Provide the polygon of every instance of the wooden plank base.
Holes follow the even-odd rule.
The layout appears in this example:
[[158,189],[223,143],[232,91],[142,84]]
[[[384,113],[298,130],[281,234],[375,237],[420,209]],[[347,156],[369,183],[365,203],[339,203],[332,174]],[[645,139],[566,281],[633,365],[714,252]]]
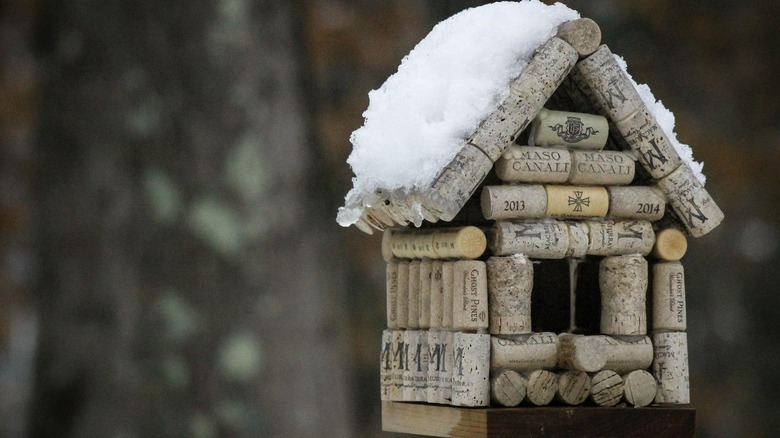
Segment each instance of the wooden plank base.
[[478,408],[463,408],[426,404],[391,402],[382,402],[382,426],[384,431],[441,437],[522,437],[526,438],[543,437],[628,437],[635,438],[654,437],[693,437],[695,428],[695,410],[690,408],[648,407],[644,408],[616,407],[609,408],[591,407],[564,407]]

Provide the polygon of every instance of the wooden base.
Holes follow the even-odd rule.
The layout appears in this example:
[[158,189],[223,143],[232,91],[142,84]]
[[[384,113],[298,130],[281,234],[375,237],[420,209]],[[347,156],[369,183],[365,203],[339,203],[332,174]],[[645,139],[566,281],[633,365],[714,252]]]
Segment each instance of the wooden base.
[[382,402],[382,426],[384,431],[441,437],[547,437],[627,437],[636,438],[693,437],[695,428],[695,409],[686,408],[652,407],[648,408],[557,407],[487,408],[461,408],[446,406],[412,403]]

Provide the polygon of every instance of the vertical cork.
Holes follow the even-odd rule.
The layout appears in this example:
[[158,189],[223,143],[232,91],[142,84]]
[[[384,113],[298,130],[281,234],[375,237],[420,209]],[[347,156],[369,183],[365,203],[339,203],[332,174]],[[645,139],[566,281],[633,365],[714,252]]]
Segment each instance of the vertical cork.
[[553,399],[558,389],[558,379],[555,373],[545,370],[535,370],[529,373],[527,377],[528,381],[526,396],[528,402],[536,406],[547,406]]
[[606,364],[606,359],[603,353],[601,340],[594,336],[588,336],[573,334],[563,333],[558,335],[559,344],[558,367],[570,370],[575,370],[589,372],[594,372],[603,369]]
[[404,401],[426,401],[427,395],[427,374],[429,359],[427,342],[428,338],[427,331],[421,330],[406,330],[404,340],[408,347],[406,368],[404,370]]
[[569,244],[569,236],[568,227],[562,222],[524,222],[520,223],[502,222],[497,222],[491,230],[488,244],[494,255],[503,256],[501,255],[524,254],[530,258],[553,259],[562,259],[567,252]]
[[547,203],[546,216],[554,218],[568,218],[605,217],[608,211],[609,203],[607,190],[603,187],[595,187],[564,185],[546,185],[545,189],[547,196]]
[[513,407],[518,405],[522,402],[526,395],[528,380],[517,372],[510,370],[502,370],[491,377],[490,381],[491,397],[491,404],[508,407]]
[[651,223],[646,221],[588,221],[589,233],[588,255],[607,256],[633,254],[648,255],[652,249],[655,239],[655,235]]
[[657,333],[653,335],[653,343],[655,347],[655,355],[652,367],[654,376],[658,382],[658,388],[654,402],[661,404],[686,404],[690,403],[688,356],[687,335],[683,332],[670,332],[668,333]]
[[398,267],[399,263],[396,261],[387,262],[386,271],[386,285],[387,327],[391,329],[401,328],[398,319]]
[[533,287],[533,266],[530,260],[521,255],[502,257],[490,257],[486,263],[487,270],[489,313],[489,333],[494,334],[522,334],[531,333],[531,294]]
[[672,331],[685,331],[687,326],[685,281],[683,264],[677,262],[655,263],[652,268],[652,298],[653,302],[652,317],[652,328],[653,332]]
[[440,373],[439,379],[442,402],[443,404],[447,404],[451,403],[452,395],[453,374],[454,360],[454,332],[445,331],[441,333],[443,342],[444,360]]
[[644,257],[633,255],[603,257],[599,266],[599,284],[601,295],[601,314],[600,333],[612,335],[643,335],[647,333],[646,308],[646,299],[648,283],[648,263]]
[[442,328],[442,317],[444,292],[443,287],[443,266],[444,262],[436,260],[432,262],[431,269],[430,296],[430,327],[433,329],[438,329]]
[[432,261],[429,259],[425,259],[420,262],[420,304],[419,317],[418,319],[420,328],[425,329],[430,328],[431,304],[431,293],[432,271]]
[[487,329],[489,325],[488,314],[487,274],[485,262],[460,260],[453,264],[453,286],[453,328],[460,330],[470,330]]
[[381,251],[383,259],[387,262],[389,262],[393,259],[394,255],[392,249],[392,244],[393,236],[392,238],[393,230],[391,229],[386,229],[383,233],[381,244]]
[[490,353],[490,334],[454,333],[454,348],[451,404],[455,406],[488,406],[490,401],[489,361]]
[[569,244],[566,252],[564,256],[567,258],[574,258],[581,259],[585,257],[589,248],[589,228],[587,222],[568,222],[566,223],[569,233]]
[[675,228],[666,228],[656,232],[656,237],[654,246],[652,252],[653,257],[661,261],[678,261],[683,257],[687,250],[687,240],[683,232]]
[[582,371],[570,371],[561,372],[558,377],[558,388],[556,394],[556,399],[565,404],[570,405],[580,405],[585,401],[590,393],[592,383],[589,375]]
[[532,121],[529,136],[530,142],[535,146],[564,146],[572,148],[600,150],[606,145],[609,129],[606,117],[590,114],[542,109]]
[[571,155],[568,150],[559,148],[523,146],[510,145],[496,162],[494,167],[498,178],[506,182],[539,183],[564,183],[568,180],[571,170]]
[[522,335],[502,337],[491,336],[491,347],[490,366],[492,370],[509,369],[520,372],[531,371],[537,369],[554,369],[558,361],[558,337],[552,332],[541,332],[528,335]]
[[653,375],[644,370],[635,370],[623,376],[624,386],[624,399],[629,405],[637,407],[643,407],[652,403],[655,397],[657,389],[657,385]]
[[385,330],[382,332],[380,361],[380,397],[382,401],[392,400],[393,382],[393,368],[394,364],[392,350],[393,352],[393,338],[394,330]]
[[427,345],[429,359],[427,369],[427,395],[426,399],[428,403],[435,403],[440,404],[444,403],[441,382],[441,373],[445,365],[445,350],[446,336],[441,332],[437,330],[429,330]]
[[413,354],[416,348],[417,342],[417,330],[412,330],[408,329],[403,332],[404,352],[402,373],[403,371],[403,376],[402,401],[416,401],[417,397],[414,381],[414,369],[415,371]]
[[588,18],[581,18],[565,22],[558,27],[557,36],[571,45],[575,50],[580,58],[587,57],[598,49],[601,41],[601,32],[599,26],[592,20]]
[[723,213],[687,165],[680,165],[677,169],[658,181],[658,185],[666,195],[670,204],[689,234],[695,237],[700,237],[706,234],[719,225],[723,218]]
[[607,407],[615,406],[620,402],[624,392],[624,383],[621,377],[615,372],[611,370],[603,370],[593,375],[591,379],[592,384],[589,398],[596,406]]
[[453,300],[454,294],[454,261],[445,261],[442,265],[442,289],[443,293],[442,300],[442,319],[441,328],[453,328],[453,308],[454,304]]
[[547,193],[544,187],[540,185],[503,185],[501,186],[485,186],[481,193],[481,206],[483,215],[487,219],[496,220],[538,218],[544,217],[547,210]]
[[421,300],[420,291],[421,284],[420,277],[420,269],[421,261],[417,260],[412,260],[409,265],[408,298],[408,304],[407,325],[409,328],[416,329],[420,328],[419,322],[420,316],[420,304]]
[[396,401],[404,401],[404,388],[405,384],[404,375],[404,370],[408,365],[408,359],[407,355],[408,349],[405,336],[405,330],[394,330],[392,333],[392,343],[390,352],[391,356],[391,384],[389,400]]
[[664,215],[666,201],[663,192],[655,187],[645,186],[614,186],[607,188],[609,195],[609,216],[622,219],[630,219],[643,220],[653,222],[660,220]]
[[571,154],[572,160],[572,168],[568,183],[579,185],[628,185],[633,181],[635,174],[635,160],[629,153],[609,150],[599,151],[579,151],[573,150]]
[[404,328],[408,327],[409,294],[408,295],[409,285],[409,276],[411,263],[408,261],[398,261],[397,279],[397,304],[396,309],[397,315],[396,319],[398,328]]

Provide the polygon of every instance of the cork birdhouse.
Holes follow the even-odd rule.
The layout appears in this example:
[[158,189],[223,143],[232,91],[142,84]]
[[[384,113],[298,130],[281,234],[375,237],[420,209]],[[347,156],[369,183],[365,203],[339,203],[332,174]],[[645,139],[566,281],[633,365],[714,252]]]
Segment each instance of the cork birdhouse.
[[379,393],[384,402],[420,402],[461,407],[608,406],[684,405],[690,403],[683,259],[689,238],[704,236],[719,224],[724,216],[686,161],[681,157],[636,88],[607,46],[601,44],[600,28],[590,19],[575,19],[559,25],[557,34],[538,47],[523,71],[510,84],[510,93],[463,143],[461,149],[428,186],[407,191],[378,191],[373,201],[351,200],[361,213],[354,224],[364,232],[383,232],[381,250],[387,265],[387,329],[382,333]]

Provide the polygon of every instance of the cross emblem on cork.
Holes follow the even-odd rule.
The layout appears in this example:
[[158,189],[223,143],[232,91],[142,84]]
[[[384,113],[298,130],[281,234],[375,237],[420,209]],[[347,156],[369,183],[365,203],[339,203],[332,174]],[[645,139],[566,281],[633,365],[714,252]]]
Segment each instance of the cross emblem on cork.
[[583,197],[583,191],[574,191],[574,197],[570,196],[568,198],[568,206],[574,205],[575,206],[573,211],[578,212],[582,212],[583,206],[590,206],[590,197]]

